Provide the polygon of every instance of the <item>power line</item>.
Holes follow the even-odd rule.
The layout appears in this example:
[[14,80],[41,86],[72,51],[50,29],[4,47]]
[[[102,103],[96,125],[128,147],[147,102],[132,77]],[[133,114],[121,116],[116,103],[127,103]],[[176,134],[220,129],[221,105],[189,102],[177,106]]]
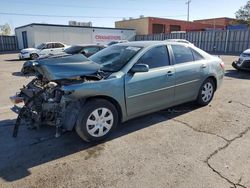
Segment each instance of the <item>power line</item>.
[[[4,15],[19,16],[23,16],[40,17],[52,17],[69,18],[92,18],[96,19],[111,18],[116,18],[118,19],[123,18],[125,17],[111,16],[87,16],[71,15],[56,15],[40,14],[33,14],[17,13],[1,12],[0,11],[0,15]],[[160,17],[183,17],[187,15],[173,15],[171,16],[157,16]]]

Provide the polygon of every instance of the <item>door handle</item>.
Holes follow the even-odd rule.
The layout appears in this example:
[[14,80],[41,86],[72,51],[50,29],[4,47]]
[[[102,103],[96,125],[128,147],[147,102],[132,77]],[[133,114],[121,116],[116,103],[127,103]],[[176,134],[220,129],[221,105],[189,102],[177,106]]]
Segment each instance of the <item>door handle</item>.
[[173,75],[173,72],[172,71],[168,71],[167,74],[168,77]]
[[206,68],[208,66],[206,64],[202,64],[201,67],[202,68]]

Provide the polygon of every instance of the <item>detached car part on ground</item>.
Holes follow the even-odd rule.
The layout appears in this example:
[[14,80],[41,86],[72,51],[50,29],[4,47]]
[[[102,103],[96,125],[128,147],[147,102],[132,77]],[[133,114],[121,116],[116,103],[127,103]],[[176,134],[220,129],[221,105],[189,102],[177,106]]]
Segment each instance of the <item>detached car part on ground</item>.
[[241,53],[239,58],[238,61],[234,61],[232,64],[233,67],[238,70],[250,70],[250,49],[245,50],[243,53]]
[[79,136],[86,141],[98,141],[108,137],[118,124],[133,118],[150,113],[189,101],[196,101],[201,105],[207,105],[212,99],[215,91],[221,84],[224,74],[224,65],[221,59],[212,56],[192,45],[157,41],[149,41],[147,42],[132,42],[113,45],[95,54],[88,59],[79,54],[60,58],[43,59],[35,61],[26,62],[25,74],[32,74],[37,77],[27,85],[22,88],[19,94],[11,98],[14,104],[24,100],[24,106],[19,112],[13,135],[17,135],[18,126],[23,122],[30,127],[38,127],[43,124],[55,126],[59,130],[65,130],[69,131],[75,129]]

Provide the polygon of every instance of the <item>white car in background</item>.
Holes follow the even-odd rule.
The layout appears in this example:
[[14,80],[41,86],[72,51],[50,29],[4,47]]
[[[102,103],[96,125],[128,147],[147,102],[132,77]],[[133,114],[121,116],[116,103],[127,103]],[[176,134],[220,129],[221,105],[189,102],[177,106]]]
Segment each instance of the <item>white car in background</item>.
[[240,54],[240,56],[238,60],[233,62],[232,65],[236,70],[250,70],[250,49],[248,49],[244,51]]
[[43,57],[45,57],[51,55],[57,55],[63,53],[64,49],[68,47],[68,46],[62,43],[58,42],[46,42],[38,45],[37,47],[33,48],[26,48],[22,50],[21,51],[19,55],[19,59],[37,59]]

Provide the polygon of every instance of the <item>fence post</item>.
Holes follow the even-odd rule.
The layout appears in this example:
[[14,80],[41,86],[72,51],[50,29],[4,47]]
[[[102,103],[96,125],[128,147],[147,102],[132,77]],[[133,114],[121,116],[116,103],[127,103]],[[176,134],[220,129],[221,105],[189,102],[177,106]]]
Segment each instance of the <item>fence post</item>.
[[199,48],[201,48],[201,38],[202,32],[200,30],[199,34],[199,38],[198,45],[199,43]]
[[228,43],[229,34],[229,30],[227,30],[226,35],[226,39],[225,43],[226,41],[225,46],[224,53],[228,52],[227,51]]
[[3,39],[3,35],[1,35],[1,41],[2,47],[2,51],[4,51],[4,46]]

